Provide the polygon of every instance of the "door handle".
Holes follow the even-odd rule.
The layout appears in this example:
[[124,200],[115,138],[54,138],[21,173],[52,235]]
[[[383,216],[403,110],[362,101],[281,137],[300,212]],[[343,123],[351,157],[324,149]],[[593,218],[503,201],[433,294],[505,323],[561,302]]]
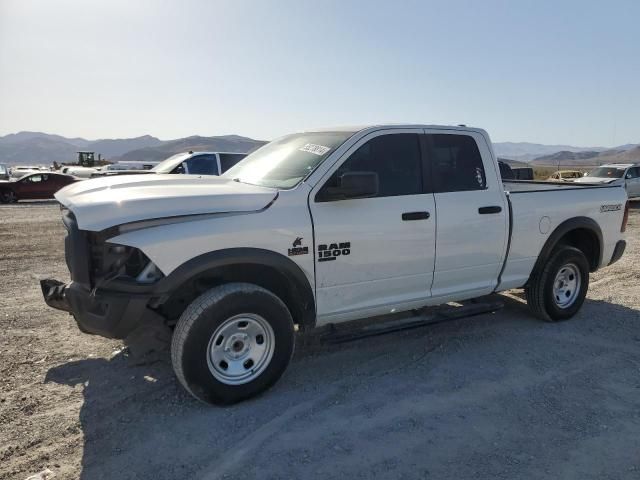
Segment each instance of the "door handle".
[[405,221],[421,220],[430,218],[430,213],[426,211],[419,211],[417,212],[407,212],[402,214],[402,220]]
[[502,207],[498,206],[484,206],[486,207],[481,207],[478,209],[478,213],[481,214],[492,214],[499,213],[502,211]]

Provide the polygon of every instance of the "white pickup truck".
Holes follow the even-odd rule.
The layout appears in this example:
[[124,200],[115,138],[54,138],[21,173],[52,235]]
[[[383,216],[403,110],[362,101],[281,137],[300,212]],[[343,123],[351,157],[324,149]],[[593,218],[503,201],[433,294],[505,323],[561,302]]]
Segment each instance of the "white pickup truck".
[[71,312],[83,332],[118,338],[155,324],[173,326],[172,362],[179,381],[196,399],[215,404],[235,403],[267,389],[282,375],[293,354],[295,331],[479,297],[494,292],[524,287],[531,310],[545,321],[557,321],[572,317],[580,309],[588,289],[589,273],[617,261],[624,252],[628,197],[621,186],[501,181],[491,142],[484,130],[465,127],[395,125],[337,129],[291,134],[265,145],[220,177],[186,175],[122,176],[75,183],[56,193],[68,232],[64,247],[72,283],[44,280],[40,284],[48,305]]

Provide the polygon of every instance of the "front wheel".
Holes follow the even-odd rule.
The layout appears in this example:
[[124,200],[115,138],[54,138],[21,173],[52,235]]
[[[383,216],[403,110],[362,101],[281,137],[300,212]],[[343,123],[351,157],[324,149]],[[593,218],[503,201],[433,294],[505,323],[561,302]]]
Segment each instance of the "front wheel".
[[293,320],[287,307],[276,295],[259,286],[245,283],[232,283],[213,288],[194,300],[187,308],[178,321],[172,340],[172,361],[175,373],[183,386],[196,398],[206,403],[217,404],[232,404],[259,394],[274,384],[285,370],[292,356],[295,342]]
[[551,254],[545,266],[533,275],[526,289],[527,303],[535,314],[546,321],[559,321],[568,319],[574,316],[582,306],[588,289],[589,281],[589,263],[582,250],[569,246],[560,246]]

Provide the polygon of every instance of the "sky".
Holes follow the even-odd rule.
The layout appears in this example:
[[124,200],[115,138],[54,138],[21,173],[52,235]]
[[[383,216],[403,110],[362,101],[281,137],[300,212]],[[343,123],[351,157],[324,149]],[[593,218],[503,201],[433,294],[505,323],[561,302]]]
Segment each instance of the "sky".
[[26,130],[92,139],[129,137],[150,134],[166,140],[191,135],[237,134],[264,139],[315,127],[378,123],[464,124],[488,129],[493,141],[516,141],[583,146],[610,146],[640,142],[640,45],[637,28],[640,17],[640,1],[504,0],[464,1],[237,0],[221,1],[195,0],[0,0],[0,135]]

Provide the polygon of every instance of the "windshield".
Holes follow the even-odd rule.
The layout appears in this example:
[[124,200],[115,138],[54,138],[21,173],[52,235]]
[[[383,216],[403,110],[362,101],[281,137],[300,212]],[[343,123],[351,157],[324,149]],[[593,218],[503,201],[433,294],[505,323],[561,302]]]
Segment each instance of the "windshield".
[[622,178],[625,172],[625,168],[613,167],[599,167],[589,173],[588,177],[611,178]]
[[152,168],[151,171],[158,173],[169,173],[179,164],[190,155],[187,153],[180,153],[172,156],[164,160]]
[[241,182],[274,188],[291,188],[295,186],[314,170],[322,161],[351,136],[354,132],[315,132],[294,134],[279,138],[262,147],[248,156],[225,173],[223,177],[231,178]]

